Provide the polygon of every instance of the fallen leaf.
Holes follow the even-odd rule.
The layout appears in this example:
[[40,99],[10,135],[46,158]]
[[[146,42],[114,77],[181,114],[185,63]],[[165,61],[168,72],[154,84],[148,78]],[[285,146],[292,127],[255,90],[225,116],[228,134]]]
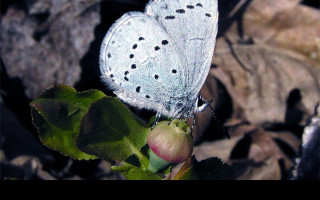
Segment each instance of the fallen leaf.
[[230,95],[233,101],[234,113],[233,117],[237,118],[239,115],[243,120],[247,120],[254,124],[273,123],[284,123],[286,119],[286,114],[288,110],[288,100],[293,91],[299,94],[301,98],[295,98],[293,106],[300,104],[298,117],[294,123],[299,124],[311,114],[314,106],[320,97],[320,65],[300,54],[286,49],[275,48],[264,44],[242,44],[232,43],[237,36],[232,35],[233,39],[225,38],[220,38],[217,43],[217,47],[214,62],[218,67],[211,69],[211,73],[224,84]]
[[93,6],[94,2],[88,1],[69,1],[65,0],[53,1],[48,0],[42,1],[36,1],[28,2],[28,12],[18,8],[10,7],[1,19],[0,50],[2,58],[8,74],[11,77],[18,77],[22,79],[26,94],[28,97],[33,99],[39,95],[44,89],[55,84],[61,83],[72,86],[80,79],[81,70],[79,61],[85,54],[88,50],[91,42],[94,38],[94,27],[100,22],[99,9],[99,3]]
[[261,0],[255,0],[250,3],[242,18],[243,34],[248,37],[254,36],[255,40],[260,40],[269,45],[277,48],[279,47],[293,50],[319,62],[320,60],[320,31],[315,27],[320,27],[320,14],[319,9],[317,9],[300,4],[301,0],[271,0],[267,1]]
[[[264,131],[261,127],[248,124],[239,124],[230,127],[228,130],[231,137],[230,140],[226,139],[217,140],[209,142],[204,142],[195,146],[193,152],[197,160],[203,160],[213,156],[217,156],[224,162],[236,167],[236,175],[237,179],[280,179],[286,176],[281,170],[289,170],[292,165],[292,158],[285,154],[278,144],[274,139],[278,133],[269,131]],[[296,152],[296,148],[292,147],[294,155]]]
[[236,178],[238,180],[280,180],[281,178],[281,170],[277,162],[276,158],[272,157],[270,157],[260,162],[256,162],[251,160],[245,160],[237,161],[232,163],[232,168],[234,169]]

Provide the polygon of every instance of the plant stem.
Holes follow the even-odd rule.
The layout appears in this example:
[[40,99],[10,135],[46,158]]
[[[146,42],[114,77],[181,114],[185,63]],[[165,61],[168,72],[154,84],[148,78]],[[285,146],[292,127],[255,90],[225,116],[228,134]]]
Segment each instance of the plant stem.
[[140,161],[142,165],[142,169],[145,170],[146,170],[149,164],[149,161],[147,157],[141,153],[139,149],[138,149],[130,142],[128,138],[124,137],[124,138],[129,145],[133,153],[137,156]]

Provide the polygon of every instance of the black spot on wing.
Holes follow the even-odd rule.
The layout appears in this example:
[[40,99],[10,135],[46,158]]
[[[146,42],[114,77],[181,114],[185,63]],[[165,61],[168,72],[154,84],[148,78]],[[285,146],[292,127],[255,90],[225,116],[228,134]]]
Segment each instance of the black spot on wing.
[[162,43],[162,45],[167,45],[169,42],[167,40],[163,40]]
[[165,19],[175,19],[175,16],[166,16]]
[[185,10],[183,9],[178,9],[177,8],[176,13],[180,13],[181,14],[185,13]]
[[194,6],[192,5],[187,5],[187,8],[190,9],[194,9]]

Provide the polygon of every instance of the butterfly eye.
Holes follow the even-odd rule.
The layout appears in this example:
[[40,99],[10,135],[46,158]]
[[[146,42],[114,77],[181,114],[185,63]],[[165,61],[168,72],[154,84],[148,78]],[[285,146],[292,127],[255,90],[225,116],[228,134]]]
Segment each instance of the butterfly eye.
[[202,99],[200,98],[198,98],[197,105],[198,108],[204,105],[204,103]]

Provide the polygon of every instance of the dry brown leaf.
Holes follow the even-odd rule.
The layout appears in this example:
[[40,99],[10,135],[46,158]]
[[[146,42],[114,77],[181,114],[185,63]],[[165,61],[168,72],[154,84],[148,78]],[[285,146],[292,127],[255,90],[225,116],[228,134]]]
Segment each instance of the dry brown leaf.
[[94,37],[94,27],[100,22],[99,9],[99,5],[92,7],[93,1],[69,1],[65,0],[53,1],[48,0],[42,1],[28,1],[28,12],[15,8],[11,7],[1,19],[0,52],[8,74],[10,78],[17,77],[22,79],[23,84],[26,88],[26,95],[30,98],[35,98],[45,89],[50,86],[55,84],[62,83],[73,86],[80,78],[81,69],[80,66],[80,60],[88,50],[90,44]]
[[[253,0],[245,10],[240,22],[234,22],[224,36],[218,39],[213,61],[218,67],[212,68],[211,74],[221,81],[227,89],[233,101],[233,120],[248,121],[255,124],[272,123],[303,124],[305,119],[312,114],[313,108],[320,98],[320,31],[315,27],[320,27],[320,10],[309,7],[300,4],[301,0],[272,0],[268,1],[260,0]],[[292,107],[288,107],[288,99],[293,95],[298,96]],[[245,41],[244,38],[251,38],[252,40]],[[239,30],[244,30],[240,35]]]
[[232,163],[232,168],[234,169],[235,175],[237,180],[280,180],[281,178],[281,170],[279,166],[275,157],[269,157],[267,158],[261,162],[255,162],[251,160],[246,160],[236,161]]
[[207,158],[209,158],[213,156],[219,157],[223,162],[230,163],[230,156],[231,152],[236,144],[238,143],[238,141],[242,139],[245,133],[243,132],[237,132],[233,133],[230,139],[231,140],[224,139],[211,142],[204,142],[199,145],[195,146],[193,152],[197,160],[203,160]]
[[[313,59],[320,62],[320,33],[319,29],[320,25],[320,10],[299,4],[301,0],[267,0],[269,1],[261,0],[255,0],[250,3],[243,16],[241,25],[243,26],[244,35],[248,37],[253,37],[257,40],[260,40],[274,47],[280,47],[293,50]],[[234,24],[234,29],[236,29],[238,24]]]
[[256,162],[262,162],[268,158],[270,157],[274,157],[278,163],[279,160],[283,160],[285,164],[286,169],[290,168],[292,164],[291,159],[288,158],[281,150],[277,144],[273,139],[267,132],[263,131],[263,129],[259,128],[256,132],[252,134],[252,142],[248,156],[248,159],[251,159]]
[[266,131],[273,139],[274,140],[280,140],[286,143],[287,143],[287,145],[291,147],[293,151],[298,152],[300,144],[301,144],[301,139],[296,136],[296,135],[289,131],[279,131],[275,133],[275,132]]
[[[241,116],[243,119],[255,124],[278,122],[282,123],[286,120],[287,106],[287,102],[291,92],[296,91],[302,95],[301,102],[296,102],[296,104],[301,103],[300,108],[305,118],[311,114],[314,106],[320,98],[320,65],[302,55],[289,50],[276,48],[262,44],[240,44],[232,43],[230,39],[220,38],[217,43],[214,62],[218,67],[211,70],[211,73],[224,84],[228,91],[234,102],[235,117]],[[236,36],[229,34],[233,41],[236,41]],[[238,106],[238,112],[244,112],[242,115],[236,112]],[[297,124],[302,119],[297,118]]]
[[[205,142],[195,147],[194,152],[198,160],[213,156],[221,157],[223,161],[234,165],[238,171],[238,179],[282,179],[281,169],[288,170],[292,165],[292,155],[298,151],[300,140],[292,133],[288,131],[275,132],[271,131],[265,131],[258,126],[268,124],[303,125],[308,116],[312,115],[314,107],[320,99],[320,33],[315,27],[320,27],[320,14],[318,10],[301,5],[299,0],[272,0],[268,1],[254,0],[249,5],[243,14],[241,23],[235,22],[225,34],[218,39],[213,60],[215,66],[211,70],[209,76],[213,76],[221,82],[226,89],[232,100],[232,115],[226,124],[229,128],[230,140],[221,140],[210,142]],[[244,125],[240,122],[248,122],[253,125]],[[218,101],[224,97],[218,96]],[[239,34],[238,30],[244,30]],[[284,145],[289,149],[283,149]]]
[[[245,124],[238,125],[235,125],[229,128],[230,140],[225,139],[208,142],[204,142],[199,145],[196,145],[193,152],[198,161],[214,156],[221,158],[225,162],[233,166],[238,179],[281,179],[282,175],[280,172],[281,167],[287,171],[292,165],[292,158],[285,154],[278,144],[274,140],[274,139],[278,133],[268,131],[264,131],[261,127]],[[297,151],[296,146],[291,148]],[[289,142],[287,146],[290,146]],[[283,166],[279,165],[283,164]]]

